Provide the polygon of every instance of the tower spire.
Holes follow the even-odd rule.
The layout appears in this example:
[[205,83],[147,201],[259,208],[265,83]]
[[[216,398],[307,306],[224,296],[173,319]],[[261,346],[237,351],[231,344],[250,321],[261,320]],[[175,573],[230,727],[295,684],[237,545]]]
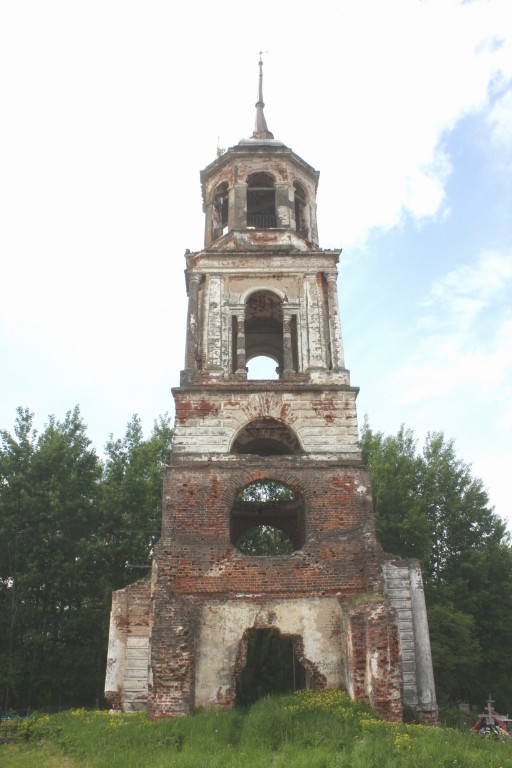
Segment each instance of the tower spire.
[[262,69],[263,65],[262,56],[263,52],[259,51],[259,75],[258,98],[256,105],[256,112],[255,129],[252,138],[255,139],[274,139],[273,134],[268,129],[264,114],[263,87],[263,74]]

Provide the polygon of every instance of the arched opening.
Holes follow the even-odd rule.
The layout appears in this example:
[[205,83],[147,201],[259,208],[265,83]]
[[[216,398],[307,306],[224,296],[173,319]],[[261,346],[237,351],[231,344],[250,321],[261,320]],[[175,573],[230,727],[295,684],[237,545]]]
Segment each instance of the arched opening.
[[247,378],[250,380],[274,380],[279,379],[279,374],[277,365],[275,360],[267,356],[256,356],[247,362]]
[[270,479],[256,481],[243,488],[236,498],[230,514],[230,534],[231,542],[240,553],[249,556],[280,556],[289,555],[303,546],[305,539],[304,504],[301,496],[285,485],[269,478]]
[[274,418],[263,418],[252,421],[238,433],[231,447],[231,453],[240,454],[250,454],[262,456],[283,455],[297,455],[303,452],[297,436],[290,427]]
[[309,228],[307,220],[307,197],[305,189],[299,182],[294,182],[295,219],[296,230],[300,235],[306,239],[309,239]]
[[254,703],[258,699],[271,694],[288,693],[304,688],[306,684],[306,672],[304,667],[297,658],[297,647],[299,638],[281,635],[277,629],[250,629],[244,640],[247,644],[246,664],[238,676],[236,687],[236,703],[240,706],[248,706]]
[[245,306],[245,349],[247,361],[260,357],[270,358],[274,363],[274,367],[278,369],[279,377],[283,369],[283,317],[282,302],[279,296],[268,290],[261,290],[250,295]]
[[214,194],[212,208],[213,234],[213,238],[217,239],[227,232],[228,220],[228,186],[227,182],[222,182],[217,188]]
[[247,226],[259,229],[266,229],[276,227],[276,221],[275,188],[273,177],[269,174],[264,172],[258,172],[250,175],[247,179]]

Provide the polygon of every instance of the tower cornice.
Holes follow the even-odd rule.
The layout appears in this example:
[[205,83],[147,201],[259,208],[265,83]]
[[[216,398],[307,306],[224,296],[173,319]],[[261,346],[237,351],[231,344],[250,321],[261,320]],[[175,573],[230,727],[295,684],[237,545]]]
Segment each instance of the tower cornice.
[[320,172],[308,163],[299,155],[281,142],[273,141],[254,141],[248,138],[237,145],[231,147],[223,154],[199,172],[202,190],[203,204],[206,200],[206,183],[210,178],[229,166],[242,162],[247,159],[259,158],[261,160],[283,158],[295,165],[297,169],[310,178],[314,185],[315,193],[318,187]]

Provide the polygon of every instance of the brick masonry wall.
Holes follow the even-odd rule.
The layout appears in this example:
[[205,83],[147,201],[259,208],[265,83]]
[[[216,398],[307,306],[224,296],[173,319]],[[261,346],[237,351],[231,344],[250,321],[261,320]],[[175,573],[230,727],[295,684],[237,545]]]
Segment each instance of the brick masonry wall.
[[[152,634],[152,660],[153,682],[148,711],[154,717],[192,713],[196,705],[232,706],[237,670],[243,660],[243,637],[249,626],[267,626],[259,617],[266,615],[277,617],[268,625],[294,634],[305,649],[304,664],[312,670],[321,670],[323,662],[311,650],[322,638],[337,659],[338,677],[314,671],[317,687],[331,687],[345,683],[355,696],[368,701],[389,719],[399,719],[401,711],[396,615],[382,596],[382,553],[375,539],[368,473],[362,465],[346,466],[337,462],[312,465],[309,458],[305,465],[301,457],[237,457],[235,461],[194,463],[180,460],[165,472],[162,536],[155,552],[154,624]],[[306,544],[290,556],[252,557],[239,554],[230,543],[230,510],[239,491],[250,482],[270,477],[291,487],[304,502]],[[313,606],[324,599],[326,611],[334,600],[346,617],[335,629],[305,620],[294,629],[294,615],[309,616]],[[218,657],[230,636],[239,632],[229,662],[222,665]],[[205,609],[212,615],[225,617],[209,637],[204,624]],[[219,669],[217,676],[212,667],[212,658]]]
[[355,699],[366,701],[379,712],[386,720],[397,721],[402,720],[402,710],[400,654],[395,612],[384,598],[370,598],[347,605],[349,632],[349,666],[351,681],[349,689]]
[[[161,578],[164,570],[173,592],[180,594],[228,597],[263,593],[271,596],[336,595],[343,598],[361,592],[382,592],[383,583],[379,546],[375,540],[368,473],[362,466],[342,468],[338,465],[311,466],[311,462],[304,463],[301,457],[269,457],[266,469],[262,468],[262,458],[239,457],[239,463],[190,465],[169,468],[165,474],[162,536],[155,553]],[[306,543],[300,550],[287,557],[250,557],[239,554],[230,542],[230,512],[239,491],[251,482],[268,478],[284,483],[304,499]]]

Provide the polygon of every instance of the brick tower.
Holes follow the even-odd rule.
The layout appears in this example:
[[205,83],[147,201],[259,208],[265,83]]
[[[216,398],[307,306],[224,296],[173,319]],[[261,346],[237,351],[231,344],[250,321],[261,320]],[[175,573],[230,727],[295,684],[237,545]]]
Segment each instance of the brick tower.
[[[362,464],[358,441],[356,395],[345,366],[337,298],[337,267],[340,251],[319,248],[316,213],[318,172],[271,134],[264,118],[261,60],[254,135],[227,150],[201,173],[205,221],[204,250],[186,253],[186,285],[189,298],[185,363],[179,387],[173,390],[176,408],[175,437],[171,463],[164,473],[162,535],[155,550],[152,576],[113,594],[106,695],[114,707],[129,710],[146,706],[153,717],[189,714],[199,707],[232,707],[237,700],[237,682],[246,662],[249,635],[259,629],[292,642],[294,659],[301,671],[301,685],[312,688],[345,688],[353,698],[368,700],[387,720],[401,719],[404,700],[420,711],[426,720],[436,719],[436,705],[422,582],[418,563],[385,557],[375,537],[369,472]],[[239,543],[254,531],[278,532],[290,546],[276,554],[250,554]],[[251,361],[260,356],[274,361],[277,378],[248,377]],[[266,480],[288,491],[280,498],[244,495],[244,490]]]

